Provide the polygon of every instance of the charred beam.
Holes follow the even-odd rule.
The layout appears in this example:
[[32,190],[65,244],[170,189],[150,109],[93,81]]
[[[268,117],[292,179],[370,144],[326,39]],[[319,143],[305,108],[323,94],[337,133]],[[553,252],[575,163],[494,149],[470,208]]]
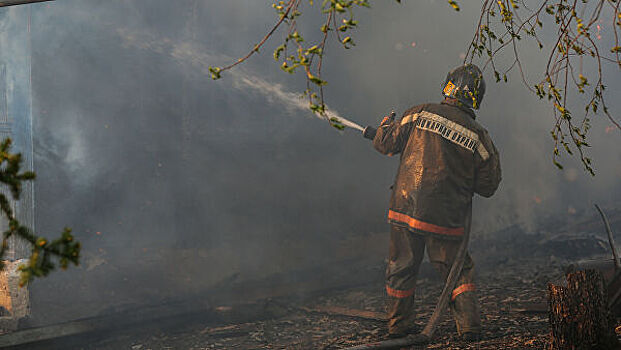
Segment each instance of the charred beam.
[[10,0],[6,1],[0,1],[0,7],[5,7],[19,5],[20,5],[43,2],[53,1],[55,0]]
[[310,308],[302,307],[301,310],[308,313],[312,313],[325,314],[332,316],[340,316],[358,319],[378,321],[387,321],[388,319],[385,312],[379,312],[364,310],[360,310],[336,306],[316,306],[318,307]]
[[[176,302],[157,304],[150,307],[130,310],[108,315],[86,318],[60,324],[20,330],[0,336],[0,349],[16,349],[23,348],[34,349],[67,348],[51,346],[49,342],[61,338],[76,337],[82,340],[77,342],[87,343],[94,337],[100,336],[106,338],[127,334],[146,334],[166,328],[171,329],[182,329],[193,324],[201,324],[210,326],[229,325],[243,324],[268,319],[275,319],[288,315],[288,310],[268,300],[259,302],[227,307],[211,307],[196,301]],[[227,333],[223,326],[205,332],[218,336],[231,336],[235,334],[243,334],[247,329],[239,329],[235,332]]]

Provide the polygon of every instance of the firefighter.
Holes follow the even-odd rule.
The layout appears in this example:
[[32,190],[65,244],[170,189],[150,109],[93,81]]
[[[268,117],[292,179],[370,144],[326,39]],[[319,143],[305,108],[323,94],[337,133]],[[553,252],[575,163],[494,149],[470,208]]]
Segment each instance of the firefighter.
[[[414,296],[418,271],[426,248],[430,262],[446,280],[458,250],[464,231],[467,217],[471,215],[471,203],[474,192],[486,198],[493,195],[502,179],[498,153],[487,131],[476,120],[474,109],[479,109],[485,90],[485,84],[482,73],[478,67],[471,63],[456,68],[448,73],[442,91],[444,102],[418,105],[406,111],[400,121],[385,117],[373,138],[374,149],[389,156],[400,154],[400,164],[392,190],[388,219],[391,226],[391,234],[388,265],[386,271],[387,310],[389,319],[388,327],[389,337],[402,337],[414,332]],[[452,293],[450,307],[460,336],[466,340],[480,340],[481,328],[480,313],[473,276],[474,264],[468,253],[456,286]]]

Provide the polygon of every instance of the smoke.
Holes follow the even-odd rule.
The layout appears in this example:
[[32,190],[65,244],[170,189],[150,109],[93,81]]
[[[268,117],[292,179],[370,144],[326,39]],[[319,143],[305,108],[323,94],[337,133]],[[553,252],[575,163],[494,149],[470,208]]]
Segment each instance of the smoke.
[[[619,174],[621,169],[618,133],[614,135],[604,132],[610,124],[603,115],[593,118],[593,127],[589,135],[593,148],[586,151],[595,161],[597,177],[591,178],[573,156],[563,155],[561,159],[566,171],[559,171],[552,164],[552,140],[549,134],[554,122],[550,105],[534,96],[523,84],[518,70],[514,69],[509,75],[509,83],[495,83],[488,66],[486,73],[488,89],[481,110],[477,111],[477,120],[488,129],[501,155],[503,181],[499,190],[491,200],[475,199],[475,233],[482,234],[512,224],[523,225],[526,231],[537,230],[539,218],[550,215],[571,219],[568,209],[574,208],[593,213],[592,202],[614,203],[621,189]],[[451,12],[443,2],[388,4],[360,19],[361,27],[357,35],[356,59],[340,56],[332,64],[346,71],[346,76],[340,80],[356,88],[356,95],[368,96],[369,109],[376,116],[384,112],[374,106],[394,106],[399,112],[415,104],[439,100],[442,83],[447,71],[460,64],[477,23],[471,18],[478,18],[479,5],[464,6],[459,13]],[[553,33],[548,32],[543,52],[527,40],[520,44],[521,61],[528,81],[534,86],[543,71],[542,61],[553,42]],[[613,67],[609,66],[610,72],[604,73],[609,85],[609,100],[619,91]],[[583,101],[577,98],[571,106],[576,119],[580,118],[584,107]],[[512,62],[511,54],[500,58],[498,67],[509,67]],[[602,46],[613,45],[614,35],[601,38],[608,42]],[[339,109],[349,111],[357,106],[348,106]],[[347,89],[343,82],[335,90]],[[609,101],[619,110],[618,102]],[[422,13],[433,14],[421,17]],[[402,43],[417,43],[408,46]]]
[[[133,33],[125,29],[121,28],[117,31],[128,47],[134,47],[149,50],[153,52],[168,55],[183,65],[190,65],[196,69],[198,74],[204,74],[205,68],[214,62],[231,62],[232,58],[220,55],[209,54],[204,49],[200,49],[197,44],[186,42],[174,42],[167,38],[157,38],[147,33]],[[275,104],[280,104],[286,107],[288,113],[300,112],[308,113],[309,109],[308,102],[303,94],[286,91],[282,85],[271,83],[257,76],[247,73],[241,67],[225,72],[227,78],[232,78],[234,87],[247,93],[254,92],[260,94],[265,100]],[[326,120],[336,120],[349,127],[363,131],[361,126],[348,120],[341,116],[334,110],[326,106]]]
[[[51,236],[68,224],[84,244],[85,267],[55,274],[33,285],[33,311],[44,323],[94,314],[112,306],[141,302],[203,290],[228,277],[251,278],[367,255],[380,259],[383,254],[367,249],[354,249],[371,234],[386,232],[385,212],[398,159],[381,156],[357,133],[339,133],[310,117],[306,102],[296,91],[303,89],[304,79],[282,73],[269,55],[279,37],[241,67],[229,71],[216,83],[209,78],[206,67],[223,65],[244,54],[273,23],[275,17],[267,1],[126,1],[64,0],[33,8],[32,29],[33,57],[33,101],[37,212],[37,230]],[[458,64],[476,23],[477,5],[465,6],[456,14],[442,1],[378,4],[357,14],[361,26],[353,35],[358,46],[347,51],[332,43],[327,48],[323,71],[327,80],[326,95],[333,114],[375,126],[393,107],[398,114],[415,104],[440,101],[440,85],[447,71]],[[604,118],[594,120],[591,133],[597,178],[586,176],[577,162],[565,159],[566,172],[558,172],[551,163],[551,113],[547,105],[529,94],[513,73],[508,84],[495,85],[487,75],[489,88],[477,119],[488,128],[501,154],[504,181],[493,199],[475,199],[475,237],[516,223],[530,231],[537,230],[539,217],[552,214],[562,220],[571,218],[569,206],[579,213],[590,210],[591,202],[616,203],[621,189],[621,154],[616,133],[607,132]],[[535,75],[540,70],[536,47],[526,47],[524,64]],[[300,23],[300,29],[319,32],[312,20],[321,15],[308,8],[309,18]],[[607,91],[619,92],[618,83],[610,79]],[[56,295],[68,295],[66,303],[57,300]]]

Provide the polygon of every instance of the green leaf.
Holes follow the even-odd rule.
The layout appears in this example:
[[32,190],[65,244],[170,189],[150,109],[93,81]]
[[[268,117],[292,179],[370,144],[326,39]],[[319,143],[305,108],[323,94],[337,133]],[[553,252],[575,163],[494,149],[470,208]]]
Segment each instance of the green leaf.
[[274,50],[274,56],[273,54],[274,60],[278,61],[282,52],[285,50],[285,44],[283,44],[279,46]]
[[338,118],[332,117],[331,119],[330,117],[330,122],[331,126],[332,126],[337,129],[342,131],[343,130],[346,128]]
[[456,1],[452,0],[448,0],[449,5],[456,11],[460,11],[460,8]]
[[327,82],[315,76],[309,72],[308,71],[307,76],[308,80],[315,84],[319,86],[323,86],[327,84]]
[[317,54],[321,55],[322,51],[317,45],[314,45],[306,50],[306,54]]
[[210,65],[208,69],[211,74],[211,78],[214,80],[217,80],[221,78],[220,72],[221,74],[221,68],[217,67],[211,67]]
[[342,43],[347,50],[348,48],[349,50],[350,46],[355,46],[355,45],[351,37],[349,35],[342,40]]

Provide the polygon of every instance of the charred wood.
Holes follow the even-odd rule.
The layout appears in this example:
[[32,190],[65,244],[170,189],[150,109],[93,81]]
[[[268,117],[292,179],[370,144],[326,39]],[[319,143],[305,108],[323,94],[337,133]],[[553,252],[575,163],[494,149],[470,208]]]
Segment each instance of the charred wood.
[[312,308],[302,307],[300,309],[308,313],[314,313],[325,314],[333,316],[340,316],[359,319],[379,321],[387,321],[387,316],[385,313],[365,310],[360,310],[336,306],[317,306]]
[[28,4],[42,2],[55,1],[53,0],[8,0],[6,1],[0,1],[0,7],[6,7],[11,6]]
[[571,349],[576,350],[585,349],[617,349],[619,345],[614,329],[614,323],[608,308],[608,298],[604,280],[600,272],[596,270],[586,270],[572,273],[567,276],[567,287],[549,284],[548,288],[549,296],[549,320],[551,329],[549,350],[560,350]]

